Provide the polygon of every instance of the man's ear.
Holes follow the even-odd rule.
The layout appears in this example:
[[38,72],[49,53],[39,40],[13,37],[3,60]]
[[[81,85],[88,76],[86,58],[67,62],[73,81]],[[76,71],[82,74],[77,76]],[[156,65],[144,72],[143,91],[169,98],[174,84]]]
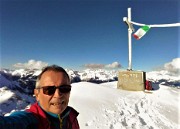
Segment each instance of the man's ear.
[[37,101],[39,101],[39,89],[34,89],[34,94],[36,98]]

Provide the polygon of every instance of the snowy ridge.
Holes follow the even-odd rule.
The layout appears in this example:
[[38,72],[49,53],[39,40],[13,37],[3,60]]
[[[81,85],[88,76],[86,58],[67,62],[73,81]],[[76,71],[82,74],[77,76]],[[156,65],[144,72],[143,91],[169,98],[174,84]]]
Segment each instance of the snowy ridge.
[[34,102],[35,102],[35,98],[32,96],[22,93],[17,90],[12,90],[7,87],[4,87],[0,88],[0,99],[1,97],[0,104],[0,115],[5,115],[5,114],[7,115],[11,112],[18,110],[22,110],[26,108],[29,105]]
[[[32,93],[32,89],[34,88],[36,79],[38,74],[40,74],[41,70],[33,69],[35,70],[22,69],[18,69],[20,70],[9,71],[11,70],[1,70],[0,73],[0,87],[6,86],[10,88],[10,89],[15,88],[17,88],[17,86],[23,90],[27,93]],[[87,69],[82,71],[78,71],[67,69],[66,70],[70,77],[73,84],[73,82],[88,81],[86,82],[101,83],[106,82],[117,81],[118,79],[118,72],[120,72],[116,70],[112,70],[98,69],[97,70]],[[180,85],[180,75],[176,74],[175,75],[165,70],[161,70],[163,71],[157,71],[147,72],[146,74],[146,78],[154,83],[158,84],[162,84],[170,86],[174,86],[179,87]],[[25,88],[26,90],[26,91],[24,90]]]
[[153,81],[155,83],[162,84],[170,86],[175,86],[180,87],[180,74],[175,74],[175,75],[165,70],[161,70],[163,71],[155,71],[149,72],[146,74],[146,78],[149,80]]

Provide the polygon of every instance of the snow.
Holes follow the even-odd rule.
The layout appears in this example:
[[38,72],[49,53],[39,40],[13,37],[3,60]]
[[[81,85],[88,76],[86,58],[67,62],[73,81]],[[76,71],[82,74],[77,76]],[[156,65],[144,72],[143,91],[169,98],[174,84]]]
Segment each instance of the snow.
[[0,90],[0,94],[1,92],[0,96],[1,100],[0,101],[2,103],[6,101],[12,97],[14,93],[8,90],[7,91],[7,87],[2,87]]
[[[87,69],[83,71],[79,71],[67,70],[67,71],[71,78],[76,78],[76,83],[72,83],[72,88],[69,105],[73,107],[80,113],[78,119],[81,129],[149,129],[176,129],[180,128],[180,110],[179,106],[180,96],[180,76],[178,72],[179,70],[179,64],[180,58],[178,58],[164,65],[165,69],[160,71],[153,71],[146,73],[146,78],[152,81],[153,91],[128,91],[120,89],[117,89],[117,81],[114,81],[117,79],[118,71],[108,71],[101,69],[93,70]],[[41,70],[31,71],[20,69],[21,70],[9,71],[1,71],[0,76],[0,115],[8,115],[13,112],[27,108],[30,104],[35,102],[35,98],[33,96],[19,90],[20,88],[14,88],[22,85],[18,84],[18,80],[12,80],[13,76],[20,76],[19,79],[25,82],[32,81],[39,74]],[[88,82],[78,82],[81,81],[89,81],[90,80],[94,83]],[[25,84],[22,88],[24,89],[26,88]],[[100,82],[104,82],[105,83],[96,84]]]
[[163,70],[161,71],[153,71],[148,73],[147,76],[148,79],[160,80],[161,79],[168,80],[172,80],[173,81],[178,80],[176,81],[180,80],[180,75],[177,75],[173,76],[169,74],[172,74],[167,71]]
[[35,102],[35,98],[26,94],[22,93],[21,93],[18,91],[11,90],[7,87],[3,87],[1,88],[0,89],[0,115],[8,115],[12,112],[25,109],[26,107],[30,105],[30,104]]
[[159,90],[151,91],[153,92],[148,93],[141,91],[136,92],[132,91],[127,91],[115,88],[118,82],[113,82],[101,84],[96,84],[85,82],[81,82],[72,84],[73,88],[72,87],[71,97],[69,105],[73,106],[76,109],[80,112],[79,117],[78,117],[81,128],[86,129],[132,129],[130,128],[139,129],[141,128],[146,129],[169,129],[169,128],[173,129],[177,129],[180,117],[179,116],[179,112],[178,103],[180,98],[179,95],[179,89],[165,86],[159,85]]
[[[73,107],[80,113],[78,117],[79,124],[82,129],[132,129],[130,128],[139,129],[141,128],[146,129],[177,129],[179,125],[179,120],[180,120],[178,103],[180,98],[179,95],[179,89],[162,85],[153,85],[155,90],[148,93],[141,91],[128,91],[116,88],[117,84],[117,81],[98,84],[87,82],[72,83],[72,88],[69,105]],[[0,95],[1,99],[0,101],[1,105],[1,109],[5,113],[12,112],[26,108],[29,104],[34,102],[33,99],[35,98],[17,92],[13,92],[7,88],[3,87],[0,90]],[[5,101],[10,99],[10,101],[7,101],[6,104],[1,104]],[[15,98],[19,98],[16,101]],[[15,96],[16,95],[14,98],[11,96]]]

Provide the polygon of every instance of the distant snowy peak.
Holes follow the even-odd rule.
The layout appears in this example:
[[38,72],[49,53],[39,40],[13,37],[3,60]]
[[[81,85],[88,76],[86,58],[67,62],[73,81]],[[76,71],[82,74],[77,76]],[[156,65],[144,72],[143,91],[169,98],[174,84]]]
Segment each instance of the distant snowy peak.
[[117,80],[117,76],[118,72],[113,70],[111,71],[106,70],[102,69],[93,70],[89,69],[86,69],[82,71],[75,71],[66,69],[67,72],[71,78],[72,82],[77,82],[77,80],[84,81],[89,81],[98,83],[103,82],[111,81],[115,81]]
[[21,77],[29,75],[36,76],[40,74],[41,70],[35,70],[37,69],[32,70],[24,69],[20,69],[18,70],[14,70],[12,73],[12,75],[20,75]]
[[162,79],[169,80],[180,81],[180,75],[175,75],[167,71],[163,70],[161,71],[156,71],[148,72],[146,75],[147,78],[150,78],[156,80]]
[[28,70],[22,69],[18,69],[20,70],[16,70],[12,72],[13,77],[14,75],[18,75],[22,77],[24,75],[26,75],[27,71]]
[[175,86],[180,87],[180,75],[176,75],[169,72],[165,70],[161,70],[163,71],[156,71],[148,72],[146,75],[146,79],[153,81],[155,83],[157,83],[171,86]]

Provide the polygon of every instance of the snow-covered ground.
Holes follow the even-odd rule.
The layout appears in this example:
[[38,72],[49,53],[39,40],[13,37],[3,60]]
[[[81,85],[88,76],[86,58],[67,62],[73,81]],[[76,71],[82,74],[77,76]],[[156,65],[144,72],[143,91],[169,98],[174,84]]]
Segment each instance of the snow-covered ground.
[[155,90],[148,93],[141,91],[127,91],[116,88],[117,82],[112,82],[101,84],[94,84],[86,82],[81,82],[79,83],[74,83],[73,88],[71,94],[70,104],[74,107],[80,112],[79,117],[79,122],[82,129],[141,129],[139,128],[148,129],[178,129],[180,117],[178,104],[180,99],[179,93],[180,93],[179,89],[161,85],[153,85],[159,90]]

